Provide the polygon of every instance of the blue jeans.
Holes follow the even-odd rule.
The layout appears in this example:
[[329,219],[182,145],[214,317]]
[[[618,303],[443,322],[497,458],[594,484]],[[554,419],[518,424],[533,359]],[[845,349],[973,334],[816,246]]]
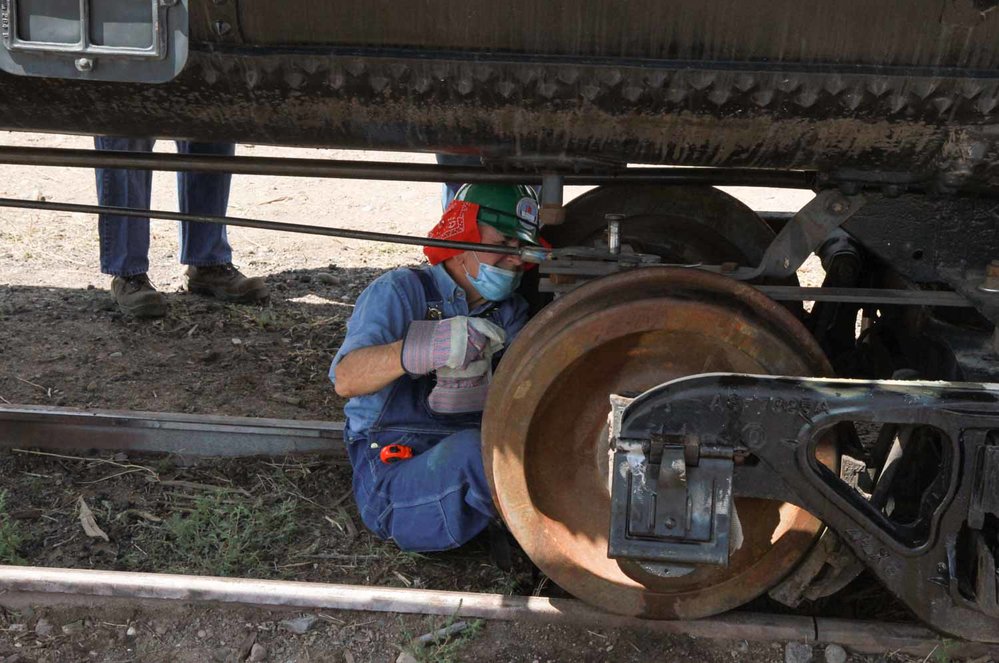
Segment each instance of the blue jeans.
[[460,546],[485,529],[496,515],[482,461],[481,438],[479,429],[468,429],[440,438],[412,435],[402,437],[398,442],[413,447],[415,457],[387,465],[379,460],[380,448],[371,448],[370,437],[350,442],[354,476],[354,493],[363,523],[381,538],[394,540],[401,550],[417,552],[446,550]]
[[[116,276],[130,276],[148,272],[149,219],[144,217],[129,217],[101,214],[99,218],[100,258],[101,272]],[[231,175],[214,173],[177,172],[179,210],[185,213],[224,216],[227,210]],[[224,264],[233,261],[225,225],[189,222],[180,222],[180,263],[188,265],[203,266]],[[150,209],[152,171],[118,169],[96,169],[96,178],[99,205]],[[152,152],[155,140],[112,137],[95,137],[95,148],[103,150]],[[178,153],[233,156],[236,146],[228,143],[197,143],[177,141]]]
[[[436,158],[438,165],[451,166],[461,166],[478,167],[482,165],[481,158],[475,155],[456,155],[437,153]],[[457,192],[463,184],[462,182],[445,182],[442,187],[442,209],[446,209],[457,193]]]
[[[482,165],[481,157],[471,155],[456,155],[437,153],[436,158],[438,165],[451,166],[461,166],[478,167]],[[446,210],[451,201],[455,198],[456,194],[463,184],[460,182],[446,182],[442,187],[442,209]],[[536,194],[540,196],[541,186],[529,185],[535,190]]]

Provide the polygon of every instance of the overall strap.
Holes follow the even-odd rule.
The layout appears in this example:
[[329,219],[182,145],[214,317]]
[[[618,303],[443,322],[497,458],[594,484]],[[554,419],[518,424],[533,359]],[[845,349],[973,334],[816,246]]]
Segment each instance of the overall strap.
[[[443,317],[443,297],[437,288],[432,276],[428,270],[416,268],[409,268],[416,275],[422,286],[427,304],[427,308],[425,319],[430,320],[441,320]],[[494,314],[499,308],[500,302],[493,302],[483,310],[473,317],[490,318],[496,321]]]
[[437,288],[429,271],[423,269],[411,268],[411,272],[417,277],[422,286],[427,304],[425,319],[430,320],[441,320],[443,316],[443,297]]

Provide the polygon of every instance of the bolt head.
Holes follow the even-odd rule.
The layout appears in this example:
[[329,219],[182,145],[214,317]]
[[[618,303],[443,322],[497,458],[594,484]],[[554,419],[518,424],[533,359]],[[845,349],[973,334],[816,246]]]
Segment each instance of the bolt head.
[[77,70],[81,72],[91,72],[94,68],[95,62],[92,58],[84,57],[76,59],[74,63]]
[[221,20],[217,20],[214,24],[215,32],[220,36],[224,36],[231,32],[232,27],[228,22]]
[[668,529],[673,529],[676,525],[676,521],[672,518],[667,518],[664,522],[664,526]]

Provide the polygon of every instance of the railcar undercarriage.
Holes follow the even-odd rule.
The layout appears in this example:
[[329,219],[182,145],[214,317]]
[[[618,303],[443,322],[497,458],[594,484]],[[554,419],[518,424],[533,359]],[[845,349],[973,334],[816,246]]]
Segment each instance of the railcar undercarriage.
[[[696,181],[689,185],[613,185],[595,188],[564,208],[565,221],[546,230],[555,248],[544,256],[529,294],[539,311],[500,364],[486,409],[483,450],[497,505],[516,539],[541,569],[572,594],[612,612],[655,618],[697,618],[724,612],[765,593],[790,605],[834,593],[867,568],[923,620],[949,635],[987,642],[999,640],[996,566],[999,456],[993,452],[999,387],[993,385],[993,268],[966,269],[992,254],[986,240],[957,256],[915,232],[930,213],[937,224],[991,215],[991,199],[905,197],[897,200],[827,188],[791,218],[771,217],[769,223],[727,194]],[[800,288],[795,272],[814,251],[827,272],[822,287]],[[909,224],[903,247],[874,241],[888,224]],[[0,200],[3,205],[49,208],[57,203]],[[269,222],[219,218],[205,221],[249,225]],[[337,234],[336,230],[294,226],[292,231]],[[32,426],[21,423],[19,440]]]

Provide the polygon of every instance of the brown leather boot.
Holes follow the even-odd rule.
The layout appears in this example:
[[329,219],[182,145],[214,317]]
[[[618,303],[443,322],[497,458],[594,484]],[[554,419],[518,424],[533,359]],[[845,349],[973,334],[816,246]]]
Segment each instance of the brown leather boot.
[[221,265],[207,266],[189,266],[185,272],[188,292],[204,295],[211,296],[224,301],[238,303],[255,303],[267,301],[269,294],[265,283],[262,277],[246,277],[230,263]]
[[139,318],[155,318],[162,317],[166,314],[167,308],[165,297],[154,288],[148,278],[146,273],[124,277],[116,276],[112,279],[111,288],[112,296],[122,313]]

